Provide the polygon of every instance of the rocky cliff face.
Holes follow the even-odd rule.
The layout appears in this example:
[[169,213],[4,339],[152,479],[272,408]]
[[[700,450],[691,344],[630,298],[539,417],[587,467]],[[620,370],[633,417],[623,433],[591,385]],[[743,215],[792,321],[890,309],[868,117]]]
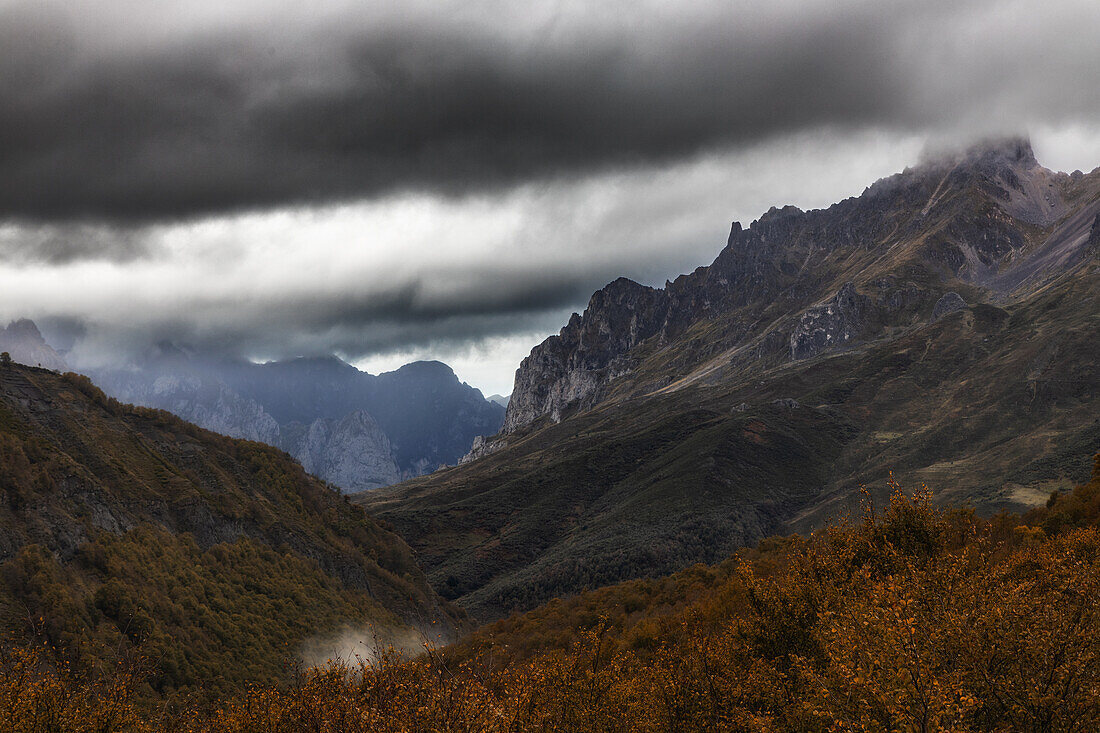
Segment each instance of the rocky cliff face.
[[362,411],[355,411],[339,420],[319,419],[308,426],[293,424],[285,427],[280,443],[309,473],[322,478],[349,493],[377,488],[398,482],[401,478],[401,472],[396,463],[389,440],[381,428],[370,415]]
[[553,336],[534,348],[529,356],[523,360],[517,373],[514,390],[506,412],[504,429],[507,433],[546,414],[557,422],[566,406],[590,406],[601,399],[605,386],[630,368],[625,356],[634,346],[658,332],[667,314],[669,300],[666,292],[641,285],[621,277],[593,295],[583,315],[575,314],[557,336]]
[[256,402],[242,397],[224,384],[203,377],[193,372],[174,371],[157,375],[131,370],[95,372],[96,382],[111,395],[123,402],[165,410],[206,429],[232,437],[278,445],[280,440],[280,427],[277,421]]
[[478,436],[474,438],[470,451],[459,460],[459,465],[464,465],[473,461],[491,454],[507,446],[507,440],[503,437],[493,438],[490,436]]
[[280,426],[260,405],[237,394],[223,384],[208,384],[194,377],[164,375],[154,380],[149,391],[139,395],[136,404],[144,404],[166,410],[209,430],[233,437],[263,442],[272,445],[277,445],[280,437]]
[[[1082,195],[1083,178],[1054,173],[1038,165],[1027,140],[1010,139],[979,146],[954,157],[935,159],[874,184],[861,195],[822,210],[803,212],[795,207],[773,208],[745,230],[735,221],[726,246],[712,264],[654,290],[621,278],[595,294],[583,314],[575,314],[559,335],[546,339],[520,364],[503,431],[512,433],[546,416],[552,420],[610,399],[633,396],[713,377],[715,371],[802,360],[845,349],[927,322],[944,293],[960,291],[996,300],[1038,273],[1065,268],[1068,258],[1082,256],[1092,235],[1095,199]],[[1036,228],[1045,229],[1046,248],[1034,240]]]
[[860,335],[864,324],[868,298],[856,292],[853,282],[847,282],[827,303],[811,307],[802,313],[790,337],[790,356],[792,360],[809,358],[829,350],[842,347]]

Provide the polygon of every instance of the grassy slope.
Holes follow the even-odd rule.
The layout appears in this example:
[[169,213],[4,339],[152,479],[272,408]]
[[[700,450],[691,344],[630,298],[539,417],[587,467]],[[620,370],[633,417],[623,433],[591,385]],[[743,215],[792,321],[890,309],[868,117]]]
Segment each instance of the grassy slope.
[[[1073,278],[1007,310],[982,305],[842,353],[718,380],[714,384],[603,405],[542,429],[477,462],[354,499],[393,523],[418,552],[435,586],[479,617],[490,618],[581,589],[717,559],[774,531],[808,530],[852,509],[858,485],[883,486],[891,470],[906,484],[943,486],[942,500],[973,503],[984,512],[1026,508],[1088,476],[1088,456],[1100,443],[1100,423],[1095,419],[1100,392],[1100,368],[1094,357],[1100,281],[1092,276]],[[795,398],[802,406],[793,411],[771,404],[779,398]]]
[[491,618],[518,606],[528,607],[582,587],[594,587],[628,577],[669,571],[698,560],[713,561],[776,530],[786,516],[813,497],[851,427],[832,410],[790,409],[769,404],[744,412],[735,412],[711,390],[704,390],[586,413],[534,435],[518,447],[402,486],[397,495],[382,490],[357,497],[370,502],[372,512],[393,522],[400,534],[410,538],[436,587],[476,615]]
[[179,706],[168,717],[133,704],[137,678],[125,668],[85,678],[43,663],[36,649],[4,649],[0,658],[0,727],[9,730],[249,733],[479,731],[853,731],[857,730],[1092,731],[1100,724],[1100,610],[1094,600],[1100,591],[1100,455],[1092,482],[1024,517],[1002,514],[987,522],[964,510],[936,510],[925,495],[894,494],[888,507],[804,537],[773,538],[717,567],[697,566],[658,580],[628,582],[550,604],[491,625],[453,647],[406,659],[391,654],[369,664],[308,669],[289,685],[256,687],[213,705]]
[[[628,582],[550,604],[486,627],[456,646],[409,660],[389,656],[377,664],[309,670],[291,686],[255,689],[214,709],[183,715],[177,727],[134,721],[137,731],[380,731],[798,731],[875,730],[1092,731],[1100,724],[1100,610],[1094,601],[1100,591],[1100,464],[1092,482],[1026,516],[999,515],[988,522],[965,510],[936,510],[925,495],[894,494],[888,506],[806,537],[773,538],[717,567],[696,566],[662,579]],[[138,719],[140,711],[109,709],[93,693],[114,681],[125,689],[127,677],[84,683],[50,669],[33,669],[25,653],[0,669],[0,696],[15,703],[0,708],[0,722],[54,706],[76,715]],[[29,668],[36,685],[23,693],[20,672]]]

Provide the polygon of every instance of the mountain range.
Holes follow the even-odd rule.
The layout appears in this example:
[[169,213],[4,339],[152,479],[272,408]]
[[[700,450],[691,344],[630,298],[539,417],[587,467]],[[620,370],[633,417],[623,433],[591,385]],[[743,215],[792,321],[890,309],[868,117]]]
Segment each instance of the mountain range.
[[622,278],[595,293],[584,310],[522,360],[500,434],[478,441],[462,465],[354,498],[370,512],[391,522],[417,552],[434,586],[481,619],[496,618],[586,588],[719,560],[767,535],[811,529],[852,509],[864,484],[881,502],[892,474],[906,486],[931,485],[940,501],[972,505],[980,514],[1030,507],[1088,477],[1090,456],[1100,442],[1100,376],[1096,338],[1100,309],[1100,172],[1059,174],[1040,166],[1027,139],[988,142],[955,155],[930,158],[824,210],[773,208],[746,228],[735,221],[725,246],[712,263],[654,289]]
[[[286,450],[311,473],[348,492],[367,490],[431,472],[441,465],[456,464],[470,449],[475,437],[494,434],[502,425],[505,404],[484,398],[480,391],[460,381],[448,366],[439,362],[415,362],[388,373],[372,376],[333,356],[261,363],[214,357],[162,342],[147,351],[141,358],[123,366],[88,366],[80,368],[112,397],[128,403],[164,409],[202,427],[230,436],[263,442]],[[67,372],[65,357],[50,347],[33,322],[23,318],[0,331],[0,349],[9,351],[16,362]]]
[[348,492],[377,488],[433,471],[440,466],[457,463],[478,436],[495,433],[503,423],[504,407],[485,399],[480,391],[460,381],[448,366],[439,362],[416,362],[377,376],[368,374],[335,357],[303,358],[258,364],[241,360],[213,359],[187,353],[169,344],[155,348],[136,369],[89,370],[90,376],[110,394],[128,402],[163,408],[205,427],[232,436],[253,439],[283,448],[318,476]]

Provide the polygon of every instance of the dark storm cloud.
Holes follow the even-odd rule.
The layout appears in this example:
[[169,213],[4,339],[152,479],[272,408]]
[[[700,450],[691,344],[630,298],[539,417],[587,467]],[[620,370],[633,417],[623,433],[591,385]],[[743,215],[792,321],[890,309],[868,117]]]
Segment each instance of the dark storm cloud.
[[78,318],[43,320],[43,330],[60,343],[82,342],[77,362],[119,364],[138,357],[154,343],[171,342],[207,356],[281,358],[291,355],[321,355],[338,353],[349,361],[385,351],[437,345],[448,349],[492,335],[506,335],[534,331],[555,331],[560,327],[561,311],[587,298],[592,288],[579,285],[574,275],[543,270],[538,276],[510,274],[488,295],[479,285],[441,294],[419,279],[389,287],[349,292],[324,291],[253,302],[228,302],[223,299],[190,301],[187,313],[163,313],[147,324],[115,323],[113,318],[93,324]]
[[1056,114],[1094,115],[1098,109],[1096,44],[1074,42],[1097,17],[1085,3],[1061,47],[1044,49],[1043,23],[1056,36],[1067,14],[1018,12],[1037,41],[1009,50],[969,39],[1001,4],[980,1],[967,3],[858,2],[796,5],[763,17],[750,6],[702,2],[665,22],[646,4],[620,6],[621,18],[589,30],[585,10],[563,11],[564,19],[530,33],[498,18],[504,5],[471,3],[461,22],[448,22],[448,6],[379,19],[358,16],[354,6],[336,20],[271,20],[268,7],[216,30],[201,26],[143,38],[141,25],[94,17],[94,4],[63,12],[64,4],[15,4],[0,13],[0,218],[147,220],[249,208],[365,197],[408,188],[457,193],[571,173],[658,162],[800,129],[820,127],[921,129],[996,108],[1015,124],[1032,104],[1051,102],[1051,82],[1058,86]]
[[100,225],[87,223],[71,223],[49,224],[32,222],[19,226],[0,226],[0,264],[15,264],[42,263],[58,265],[77,260],[88,259],[124,263],[152,254],[151,247],[141,227]]
[[[198,320],[188,319],[160,331],[172,338],[202,345],[203,349],[245,355],[252,353],[285,353],[322,354],[336,352],[353,359],[388,349],[414,347],[442,341],[459,343],[493,334],[510,334],[536,328],[558,330],[561,311],[587,299],[594,287],[574,273],[546,269],[525,273],[494,271],[489,268],[467,286],[439,293],[440,275],[421,277],[391,286],[340,292],[321,289],[306,294],[259,302],[233,304],[234,316],[228,319],[229,304],[221,301],[191,303],[192,310],[208,311],[211,317]],[[483,284],[491,280],[497,284],[489,290]]]
[[[293,299],[278,307],[277,320],[284,325],[289,321],[300,328],[383,322],[404,325],[420,322],[434,322],[450,319],[457,320],[513,314],[538,313],[570,306],[590,295],[593,289],[588,283],[579,282],[575,273],[549,272],[544,269],[538,272],[484,271],[473,286],[449,293],[424,295],[431,287],[419,279],[388,292],[318,293],[297,301]],[[483,286],[483,282],[495,282],[496,286],[487,291]]]
[[[337,352],[349,358],[417,353],[440,359],[464,353],[476,374],[479,344],[537,342],[583,307],[592,291],[622,274],[652,284],[711,261],[723,244],[731,217],[747,223],[773,205],[825,206],[918,159],[919,147],[931,140],[951,148],[978,135],[1031,129],[1075,153],[1062,158],[1092,162],[1100,105],[1100,4],[1085,0],[834,0],[554,1],[448,0],[273,2],[268,0],[0,0],[0,313],[36,318],[59,343],[73,345],[73,364],[125,359],[166,338],[211,353],[266,358]],[[512,359],[484,369],[510,376],[523,348]]]

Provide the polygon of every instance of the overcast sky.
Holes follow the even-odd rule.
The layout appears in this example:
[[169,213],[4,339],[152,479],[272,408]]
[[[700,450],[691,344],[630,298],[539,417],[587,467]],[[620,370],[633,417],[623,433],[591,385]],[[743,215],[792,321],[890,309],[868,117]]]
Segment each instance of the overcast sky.
[[585,304],[592,291],[621,274],[652,284],[710,262],[723,245],[731,220],[752,221],[772,205],[825,206],[917,161],[922,150],[1005,133],[1031,134],[1040,162],[1052,168],[1090,170],[1100,164],[1100,5],[1094,1],[866,0],[731,2],[536,2],[184,0],[167,4],[136,0],[0,1],[0,318],[27,316],[52,324],[80,322],[73,361],[115,358],[162,338],[261,359],[334,352],[374,372],[417,358],[439,358],[482,391],[507,393],[520,358]]

